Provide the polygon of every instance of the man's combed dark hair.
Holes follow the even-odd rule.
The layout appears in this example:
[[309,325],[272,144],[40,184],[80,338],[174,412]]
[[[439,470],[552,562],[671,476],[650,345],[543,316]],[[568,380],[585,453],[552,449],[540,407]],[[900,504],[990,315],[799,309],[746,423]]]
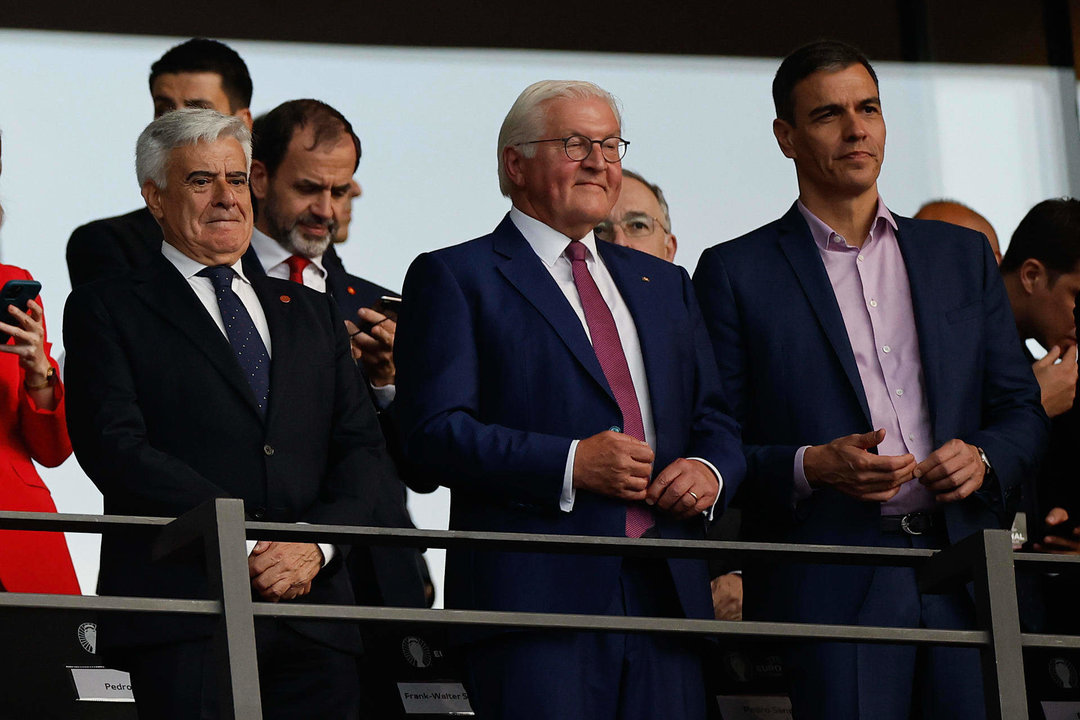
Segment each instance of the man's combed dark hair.
[[1059,275],[1075,272],[1080,264],[1080,200],[1069,198],[1044,200],[1033,207],[1021,221],[1013,234],[1000,266],[1001,272],[1006,274],[1017,271],[1028,258],[1040,261],[1048,270],[1053,283]]
[[793,92],[795,85],[815,72],[822,71],[832,72],[842,70],[857,63],[865,67],[877,87],[878,79],[874,70],[866,56],[858,49],[843,42],[828,40],[821,40],[801,47],[789,54],[782,62],[773,80],[772,93],[777,118],[783,120],[791,125],[795,124]]
[[313,127],[314,137],[310,150],[328,142],[336,141],[342,134],[347,134],[353,143],[356,151],[355,171],[361,155],[361,144],[349,121],[339,112],[325,103],[311,99],[299,99],[285,102],[267,113],[256,118],[253,127],[253,159],[265,164],[268,175],[273,176],[283,160],[294,134],[309,126]]
[[152,91],[156,78],[163,74],[209,72],[218,74],[222,79],[222,88],[230,103],[230,111],[234,113],[239,110],[250,107],[253,85],[245,62],[236,52],[221,42],[204,38],[194,38],[171,48],[157,61],[151,67],[149,82]]

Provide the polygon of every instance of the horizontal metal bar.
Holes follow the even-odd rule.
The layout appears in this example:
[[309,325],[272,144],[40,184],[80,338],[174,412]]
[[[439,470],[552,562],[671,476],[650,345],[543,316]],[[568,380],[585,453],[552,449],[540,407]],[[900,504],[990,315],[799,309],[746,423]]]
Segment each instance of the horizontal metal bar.
[[514,612],[445,610],[281,603],[274,604],[258,603],[253,610],[256,617],[304,618],[308,620],[383,622],[429,624],[448,626],[491,627],[619,632],[658,632],[681,635],[701,635],[764,640],[828,640],[902,644],[922,644],[981,648],[990,642],[989,633],[981,631],[957,630],[934,630],[915,628],[865,627],[774,622],[728,621],[688,619]]
[[221,603],[214,600],[200,600],[109,596],[61,595],[28,593],[0,592],[0,610],[7,608],[41,609],[106,612],[146,612],[175,614],[218,615],[222,613]]
[[32,512],[0,511],[0,528],[14,530],[53,531],[99,533],[112,529],[121,529],[129,527],[162,527],[171,522],[172,518],[140,516],[71,514]]
[[1080,636],[1072,635],[1053,635],[1043,634],[1025,633],[1021,635],[1021,642],[1024,648],[1061,649],[1080,649]]
[[1071,572],[1076,569],[1068,566],[1080,565],[1080,555],[1062,555],[1047,553],[1025,552],[1014,552],[1013,558],[1014,564],[1028,566],[1043,566],[1041,570],[1052,572],[1057,570]]

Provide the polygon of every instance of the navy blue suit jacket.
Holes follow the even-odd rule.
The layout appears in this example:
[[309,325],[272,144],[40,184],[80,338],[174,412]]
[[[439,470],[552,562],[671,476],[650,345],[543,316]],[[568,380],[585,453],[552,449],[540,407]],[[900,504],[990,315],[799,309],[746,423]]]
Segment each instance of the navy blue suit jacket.
[[[559,501],[570,442],[622,425],[621,414],[579,318],[534,251],[507,216],[491,235],[418,257],[407,274],[396,341],[397,401],[407,454],[452,489],[450,528],[464,530],[616,536],[625,534],[625,504],[604,496],[579,490],[571,513],[560,511]],[[735,422],[730,417],[689,278],[683,269],[630,249],[599,243],[599,252],[635,320],[648,377],[657,442],[654,474],[679,457],[704,457],[720,470],[728,493],[740,483],[745,469]],[[587,613],[601,613],[613,594],[621,558],[452,550],[448,553],[446,580],[448,605],[465,608]],[[691,617],[712,617],[705,563],[672,559],[670,566],[684,611]],[[658,532],[668,538],[703,538],[702,520],[680,521],[660,514]]]
[[[793,456],[800,446],[822,444],[841,436],[874,430],[843,319],[823,263],[806,223],[794,205],[784,217],[740,238],[712,247],[701,256],[694,280],[725,385],[742,427],[748,474],[741,498],[748,538],[791,542],[875,545],[879,542],[880,504],[862,502],[828,489],[820,490],[793,506]],[[1008,299],[990,248],[983,235],[949,224],[896,217],[898,240],[909,278],[935,449],[954,437],[985,449],[998,481],[966,499],[943,506],[951,542],[984,528],[1001,527],[1022,480],[1035,472],[1046,439],[1048,422],[1040,404],[1039,388],[1021,351]],[[746,576],[747,612],[776,613],[808,621],[851,622],[869,581],[871,568],[815,567],[777,569],[760,578],[752,569]]]

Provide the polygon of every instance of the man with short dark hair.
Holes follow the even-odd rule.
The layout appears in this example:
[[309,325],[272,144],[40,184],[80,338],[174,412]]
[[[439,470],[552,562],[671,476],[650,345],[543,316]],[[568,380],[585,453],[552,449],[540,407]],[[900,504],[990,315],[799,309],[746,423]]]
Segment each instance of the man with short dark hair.
[[[396,326],[394,313],[374,310],[383,296],[397,296],[394,292],[347,273],[331,247],[355,183],[353,179],[361,153],[361,143],[348,120],[334,108],[314,99],[287,101],[255,120],[251,188],[256,207],[251,246],[243,259],[248,273],[294,281],[331,296],[337,305],[352,336],[352,353],[361,363],[377,406],[385,410],[394,399],[393,341]],[[363,604],[426,607],[423,557],[415,548],[360,547],[348,558],[358,600]],[[414,528],[404,502],[405,486],[396,481],[380,488],[374,503],[380,525]],[[396,460],[396,442],[387,412],[380,417]]]
[[[239,117],[250,129],[252,118],[249,108],[252,94],[252,83],[244,60],[232,49],[217,40],[194,38],[171,48],[151,68],[149,83],[155,118],[174,110],[184,108],[204,108]],[[103,278],[125,275],[135,268],[147,265],[159,255],[162,236],[160,228],[145,206],[138,210],[120,216],[98,220],[77,228],[69,239],[66,256],[72,288]]]
[[[1022,354],[1006,296],[991,249],[982,235],[959,227],[894,217],[878,194],[877,181],[885,150],[885,127],[877,78],[865,55],[844,43],[821,41],[796,50],[781,63],[773,83],[775,137],[783,154],[794,161],[800,197],[784,217],[747,235],[706,250],[695,274],[695,283],[723,377],[741,423],[749,473],[741,495],[745,535],[753,540],[940,549],[981,529],[1007,526],[1013,498],[1024,477],[1035,469],[1048,433],[1037,385]],[[785,648],[785,664],[796,718],[906,720],[917,703],[925,718],[983,718],[984,710],[978,652],[966,649],[844,643],[805,643]],[[748,566],[744,570],[747,616],[800,622],[970,629],[974,621],[974,603],[965,591],[936,595],[920,594],[913,569],[863,566]]]
[[[315,524],[375,524],[372,489],[396,479],[370,399],[361,387],[339,314],[326,296],[285,281],[246,274],[241,263],[253,226],[249,191],[250,133],[242,120],[204,109],[183,109],[155,119],[139,137],[136,164],[145,202],[163,231],[164,241],[154,261],[124,277],[94,283],[73,291],[65,310],[68,423],[76,458],[103,495],[106,513],[175,517],[217,497],[240,498],[252,520]],[[110,661],[130,671],[140,716],[156,718],[217,718],[217,664],[211,639],[216,623],[212,617],[159,618],[124,613],[101,619],[100,639]],[[263,718],[356,718],[360,705],[355,659],[361,642],[356,626],[293,620],[256,620]],[[342,559],[348,546],[263,540],[249,543],[250,590],[263,601],[353,604],[353,592]],[[204,598],[210,592],[203,557],[156,563],[151,558],[154,533],[136,529],[105,533],[101,546],[100,594],[147,597]]]
[[[1080,552],[1080,542],[1075,538],[1059,538],[1042,531],[1044,527],[1058,524],[1080,513],[1080,493],[1076,489],[1077,456],[1076,443],[1080,436],[1080,417],[1073,406],[1077,380],[1076,333],[1076,299],[1080,289],[1080,200],[1065,198],[1042,201],[1034,206],[1021,221],[1014,233],[1001,264],[1001,272],[1014,314],[1020,339],[1033,339],[1049,352],[1035,367],[1037,378],[1042,365],[1047,380],[1042,386],[1044,408],[1053,419],[1049,445],[1037,481],[1030,489],[1034,493],[1027,503],[1029,536],[1041,546],[1058,551]],[[1052,632],[1072,632],[1076,626],[1075,615],[1071,608],[1063,612],[1059,588],[1046,595]],[[1075,595],[1075,577],[1062,585],[1069,588],[1069,602]]]

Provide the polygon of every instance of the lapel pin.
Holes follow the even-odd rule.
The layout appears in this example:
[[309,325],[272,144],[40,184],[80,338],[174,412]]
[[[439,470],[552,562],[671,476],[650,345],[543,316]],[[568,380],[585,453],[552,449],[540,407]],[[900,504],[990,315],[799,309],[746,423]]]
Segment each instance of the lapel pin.
[[353,286],[348,286],[347,289],[347,293],[350,295],[354,295],[356,294],[356,290]]
[[291,297],[287,295],[281,295],[279,298],[282,303],[287,303],[291,302]]
[[650,278],[647,276],[642,276],[641,280],[645,282],[650,282]]

